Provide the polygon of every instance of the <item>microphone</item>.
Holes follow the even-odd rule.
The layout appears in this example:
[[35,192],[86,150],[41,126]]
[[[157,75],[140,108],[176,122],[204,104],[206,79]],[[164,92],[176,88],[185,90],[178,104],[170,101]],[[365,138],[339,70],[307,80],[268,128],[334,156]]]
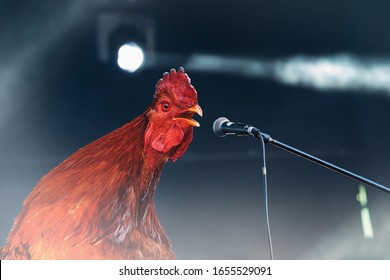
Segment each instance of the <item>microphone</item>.
[[253,136],[256,138],[262,137],[259,135],[261,135],[260,130],[250,125],[242,124],[244,123],[233,122],[229,121],[226,117],[221,117],[214,121],[213,126],[213,130],[216,135],[220,137],[224,137],[227,135],[248,136],[248,135]]

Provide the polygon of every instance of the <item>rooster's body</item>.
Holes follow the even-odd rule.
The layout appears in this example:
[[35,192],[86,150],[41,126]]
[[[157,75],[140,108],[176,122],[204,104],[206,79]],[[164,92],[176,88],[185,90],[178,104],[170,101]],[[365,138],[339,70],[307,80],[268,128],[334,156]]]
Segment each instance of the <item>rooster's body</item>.
[[38,184],[24,202],[24,207],[17,218],[2,252],[2,259],[171,259],[175,258],[171,245],[155,212],[153,198],[164,164],[169,160],[175,160],[184,154],[192,139],[192,127],[199,124],[191,118],[194,113],[203,114],[197,103],[197,95],[182,67],[178,72],[172,70],[161,79],[156,87],[156,92],[153,102],[145,112],[129,123],[84,147],[72,155],[46,175]]

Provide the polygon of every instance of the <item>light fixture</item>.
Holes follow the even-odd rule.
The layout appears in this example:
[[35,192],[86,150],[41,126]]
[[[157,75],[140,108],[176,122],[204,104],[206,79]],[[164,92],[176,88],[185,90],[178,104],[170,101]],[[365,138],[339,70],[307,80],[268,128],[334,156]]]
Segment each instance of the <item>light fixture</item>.
[[97,40],[98,46],[97,53],[100,61],[106,63],[115,63],[123,70],[129,73],[133,73],[140,70],[143,66],[147,66],[153,62],[154,44],[154,29],[152,19],[149,17],[117,12],[106,12],[99,15],[98,19]]
[[133,42],[123,44],[118,51],[117,62],[118,66],[123,70],[128,72],[133,73],[135,72],[143,66],[145,60],[145,56],[144,51],[137,43]]

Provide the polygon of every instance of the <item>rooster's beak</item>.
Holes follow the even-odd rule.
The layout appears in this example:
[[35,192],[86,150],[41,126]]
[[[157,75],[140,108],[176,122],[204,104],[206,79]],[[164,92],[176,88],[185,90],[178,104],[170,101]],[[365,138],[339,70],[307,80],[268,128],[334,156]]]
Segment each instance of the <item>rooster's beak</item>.
[[203,113],[202,108],[198,105],[194,105],[196,106],[191,107],[185,111],[189,112],[193,112],[196,113],[200,116],[203,117]]
[[[191,112],[196,113],[200,116],[202,117],[203,116],[203,112],[201,107],[199,105],[195,105],[195,106],[189,108],[181,112],[181,114],[186,114],[184,113]],[[200,125],[196,120],[183,117],[177,117],[179,118],[174,118],[174,120],[180,120],[191,126],[197,127],[201,126]]]

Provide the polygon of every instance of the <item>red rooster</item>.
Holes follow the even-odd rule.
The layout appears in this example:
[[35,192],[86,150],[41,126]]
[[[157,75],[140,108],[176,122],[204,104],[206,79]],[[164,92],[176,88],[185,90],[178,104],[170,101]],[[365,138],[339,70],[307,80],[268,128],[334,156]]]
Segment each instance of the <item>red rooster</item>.
[[16,220],[5,245],[2,250],[2,259],[174,259],[175,255],[170,242],[156,214],[154,204],[154,195],[164,164],[169,160],[174,161],[183,155],[192,140],[193,127],[199,126],[198,122],[192,119],[194,112],[202,116],[202,110],[198,104],[196,92],[183,68],[176,72],[173,68],[169,73],[165,73],[157,84],[153,102],[144,113],[125,125],[80,149],[44,176],[24,202],[24,207]]

